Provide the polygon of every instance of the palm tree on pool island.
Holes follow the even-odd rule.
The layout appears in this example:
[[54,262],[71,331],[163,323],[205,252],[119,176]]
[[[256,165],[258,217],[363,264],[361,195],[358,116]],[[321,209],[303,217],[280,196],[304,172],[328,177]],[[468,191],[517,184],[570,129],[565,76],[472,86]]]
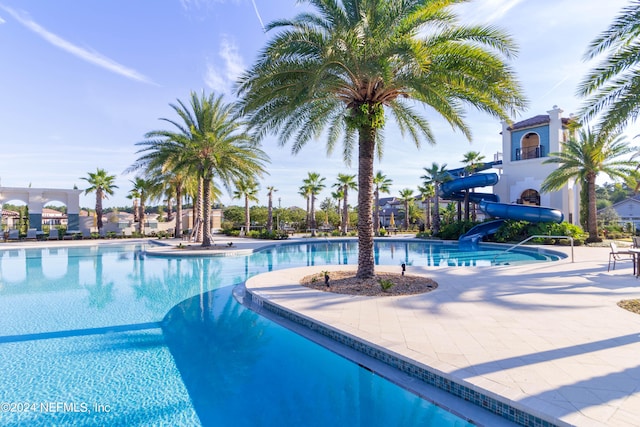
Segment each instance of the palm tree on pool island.
[[85,191],[85,195],[95,191],[96,197],[96,202],[95,206],[97,222],[97,227],[99,231],[103,229],[103,223],[102,218],[103,214],[102,201],[107,198],[108,195],[114,195],[114,189],[119,188],[114,183],[116,176],[114,175],[109,175],[106,170],[97,168],[95,173],[88,172],[88,177],[81,177],[80,179],[87,181],[90,186]]
[[510,37],[495,27],[460,24],[451,7],[462,2],[457,0],[300,0],[312,7],[294,18],[274,21],[265,28],[278,31],[263,50],[257,61],[241,78],[238,88],[240,106],[256,136],[260,138],[270,133],[278,134],[282,145],[292,142],[292,152],[296,153],[308,142],[326,131],[328,152],[332,152],[339,140],[343,141],[342,155],[348,164],[357,147],[358,169],[358,236],[359,246],[357,278],[374,278],[372,201],[374,156],[383,154],[382,133],[387,112],[392,115],[400,130],[419,146],[422,140],[435,143],[430,123],[416,107],[423,103],[471,140],[471,131],[464,119],[466,106],[474,107],[504,121],[527,105],[513,71],[506,63],[517,51]]
[[202,247],[212,246],[211,231],[211,209],[213,198],[220,192],[213,179],[230,191],[233,184],[243,179],[253,179],[263,174],[268,157],[246,131],[243,122],[236,117],[233,104],[224,103],[222,96],[191,93],[188,105],[178,99],[177,104],[169,104],[181,120],[161,119],[173,126],[174,130],[156,130],[146,133],[146,140],[135,144],[144,147],[137,152],[142,155],[131,168],[160,166],[187,173],[197,179],[198,187],[195,208],[196,218],[202,213]]

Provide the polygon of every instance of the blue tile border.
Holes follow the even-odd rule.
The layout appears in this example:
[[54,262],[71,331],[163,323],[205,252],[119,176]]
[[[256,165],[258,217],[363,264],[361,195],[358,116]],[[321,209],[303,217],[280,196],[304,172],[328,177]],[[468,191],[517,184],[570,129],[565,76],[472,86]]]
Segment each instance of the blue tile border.
[[467,386],[457,383],[452,380],[391,352],[324,325],[270,302],[246,289],[244,303],[249,305],[253,304],[283,318],[296,323],[350,348],[384,363],[412,377],[450,393],[460,398],[483,408],[503,418],[520,425],[528,427],[558,427],[558,425],[526,412],[488,395],[482,393]]

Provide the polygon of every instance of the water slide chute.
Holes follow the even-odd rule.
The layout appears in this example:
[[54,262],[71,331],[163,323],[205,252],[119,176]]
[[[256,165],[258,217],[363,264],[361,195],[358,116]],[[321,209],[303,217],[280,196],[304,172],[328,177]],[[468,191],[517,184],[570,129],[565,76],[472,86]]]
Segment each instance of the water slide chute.
[[[469,193],[469,199],[473,202],[478,203],[479,207],[486,215],[500,219],[495,221],[485,222],[474,227],[459,238],[459,243],[476,243],[487,235],[494,234],[506,219],[534,222],[554,222],[559,223],[563,221],[563,214],[559,210],[545,207],[515,204],[500,203],[497,195],[489,193]],[[461,168],[447,171],[452,179],[440,185],[440,196],[452,200],[464,200],[464,191],[472,188],[492,186],[498,183],[498,175],[494,173],[475,174],[463,177],[465,168]],[[498,162],[489,162],[479,165],[475,170],[485,170],[494,166]]]

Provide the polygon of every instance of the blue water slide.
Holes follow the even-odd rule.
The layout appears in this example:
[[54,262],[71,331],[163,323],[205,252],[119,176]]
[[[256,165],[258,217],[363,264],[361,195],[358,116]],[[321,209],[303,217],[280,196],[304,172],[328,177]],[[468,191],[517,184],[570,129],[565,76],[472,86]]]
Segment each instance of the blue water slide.
[[[563,222],[563,213],[556,209],[536,206],[499,203],[499,198],[496,194],[482,193],[469,193],[469,199],[478,204],[481,210],[487,215],[501,219],[480,224],[476,226],[460,237],[459,243],[470,243],[475,244],[487,235],[494,234],[506,219],[534,222]],[[465,190],[473,188],[497,185],[499,179],[497,174],[493,173],[476,174],[464,177],[465,168],[460,168],[447,171],[452,179],[440,185],[440,196],[452,200],[464,200]],[[475,170],[485,170],[494,166],[498,162],[490,162],[479,165]]]
[[525,205],[514,204],[496,203],[487,200],[479,202],[480,209],[486,214],[494,217],[533,222],[554,222],[559,223],[563,221],[563,214],[560,210],[545,207]]
[[[489,173],[485,174],[476,174],[466,177],[458,178],[445,182],[440,185],[440,195],[451,200],[462,200],[464,197],[464,190],[479,187],[494,186],[498,181],[498,175],[494,173]],[[479,203],[482,200],[499,201],[498,196],[490,193],[470,193],[469,197],[474,199],[472,200]]]
[[484,236],[496,233],[506,220],[504,219],[500,219],[482,223],[475,226],[466,233],[459,238],[459,246],[463,247],[467,244],[476,245]]

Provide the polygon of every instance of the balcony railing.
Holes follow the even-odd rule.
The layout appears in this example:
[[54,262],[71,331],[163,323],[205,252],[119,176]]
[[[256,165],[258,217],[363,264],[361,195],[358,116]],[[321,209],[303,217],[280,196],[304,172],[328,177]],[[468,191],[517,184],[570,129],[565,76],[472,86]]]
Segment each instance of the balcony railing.
[[524,160],[544,157],[545,155],[543,146],[535,146],[537,147],[522,148],[524,149],[516,148],[516,161],[520,160]]

